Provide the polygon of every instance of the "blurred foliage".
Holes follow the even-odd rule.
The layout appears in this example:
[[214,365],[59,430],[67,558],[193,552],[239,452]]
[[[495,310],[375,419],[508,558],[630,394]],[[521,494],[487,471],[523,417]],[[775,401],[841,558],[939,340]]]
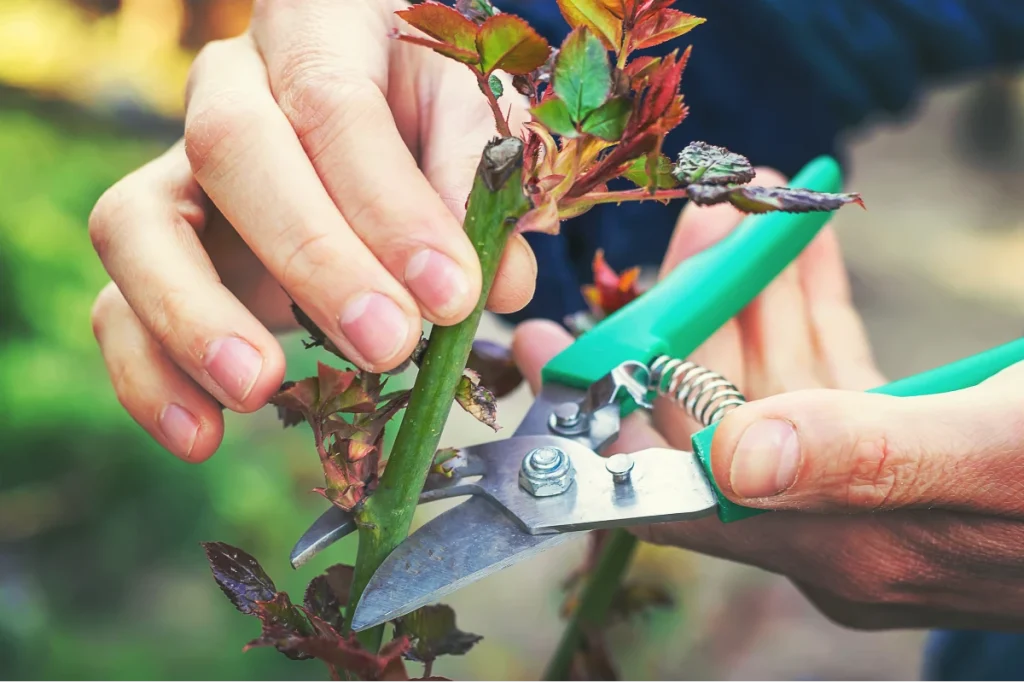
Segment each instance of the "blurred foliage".
[[[121,409],[107,379],[88,319],[94,296],[108,279],[90,246],[86,220],[95,201],[113,182],[162,150],[164,143],[137,137],[66,105],[44,106],[2,90],[0,115],[0,439],[0,679],[323,679],[317,662],[291,662],[272,651],[241,653],[242,644],[259,633],[250,619],[232,610],[210,576],[199,542],[222,539],[250,550],[278,580],[280,588],[299,594],[310,578],[331,563],[349,560],[355,548],[347,542],[295,573],[287,565],[287,550],[324,503],[308,490],[322,481],[316,458],[306,451],[310,436],[299,429],[283,431],[270,410],[247,416],[229,415],[225,445],[207,465],[195,466],[180,462],[155,445]],[[313,373],[319,353],[302,352],[298,337],[286,341],[290,377]]]

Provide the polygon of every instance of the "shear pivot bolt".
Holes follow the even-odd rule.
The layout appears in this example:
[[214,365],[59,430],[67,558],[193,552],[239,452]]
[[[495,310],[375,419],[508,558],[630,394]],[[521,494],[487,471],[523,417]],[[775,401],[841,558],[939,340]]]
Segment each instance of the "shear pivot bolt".
[[580,411],[579,407],[576,403],[568,402],[557,405],[554,410],[555,420],[558,427],[573,427],[580,421]]
[[607,458],[605,466],[607,470],[612,476],[614,483],[625,483],[629,481],[631,476],[631,472],[634,466],[634,460],[629,454],[617,454]]
[[521,488],[535,497],[541,497],[558,495],[566,491],[571,485],[574,479],[574,471],[570,460],[564,451],[555,447],[542,447],[531,450],[524,458],[519,477],[519,483]]

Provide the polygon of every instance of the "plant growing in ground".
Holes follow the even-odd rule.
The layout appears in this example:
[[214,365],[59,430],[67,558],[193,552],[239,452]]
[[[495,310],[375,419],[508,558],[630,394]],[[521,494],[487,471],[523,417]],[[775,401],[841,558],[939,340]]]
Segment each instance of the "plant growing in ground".
[[[407,677],[402,658],[424,662],[427,678],[435,656],[464,653],[480,638],[457,630],[453,612],[444,605],[426,607],[395,622],[395,638],[381,647],[383,627],[353,636],[344,623],[376,568],[408,534],[418,494],[430,472],[443,477],[451,449],[438,451],[439,439],[453,402],[496,430],[496,394],[512,390],[521,380],[504,349],[473,341],[506,240],[517,231],[556,233],[562,220],[580,215],[599,204],[688,198],[699,205],[729,203],[748,213],[824,211],[861,200],[857,195],[816,193],[799,189],[754,187],[752,166],[744,156],[701,142],[691,143],[673,162],[663,152],[664,137],[684,120],[688,111],[679,88],[691,51],[674,51],[661,57],[634,57],[634,52],[659,45],[685,34],[705,20],[671,8],[674,0],[557,0],[563,15],[573,30],[555,50],[521,18],[495,10],[489,0],[457,0],[455,7],[427,1],[396,12],[410,28],[391,37],[428,48],[464,64],[474,74],[494,116],[498,136],[485,148],[468,201],[464,227],[480,258],[484,285],[476,310],[458,326],[436,327],[405,366],[419,366],[412,390],[388,391],[388,376],[320,364],[317,376],[285,384],[273,400],[285,425],[310,424],[326,484],[315,490],[336,506],[354,513],[359,529],[359,549],[355,567],[336,566],[312,581],[300,606],[278,591],[253,557],[220,542],[205,545],[217,582],[239,610],[260,618],[263,634],[246,647],[272,646],[293,659],[319,658],[334,674],[381,680]],[[617,532],[596,536],[589,583],[570,602],[577,606],[549,674],[564,677],[578,651],[594,653],[589,660],[600,664],[599,629],[620,592],[616,588],[633,546],[632,538]],[[635,273],[621,278],[598,258],[595,288],[587,294],[595,317],[609,313],[637,296]],[[522,131],[511,131],[503,100],[524,97],[533,118]],[[321,346],[346,362],[338,350],[297,307],[294,315],[312,336],[309,346]],[[405,415],[387,461],[383,452],[384,426],[404,409]],[[515,94],[507,93],[500,72],[511,76]]]

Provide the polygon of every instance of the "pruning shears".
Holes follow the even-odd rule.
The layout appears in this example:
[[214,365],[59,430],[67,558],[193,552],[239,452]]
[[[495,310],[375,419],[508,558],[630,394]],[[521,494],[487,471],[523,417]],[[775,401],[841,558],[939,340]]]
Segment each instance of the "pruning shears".
[[[710,467],[711,442],[719,419],[746,400],[728,379],[684,359],[760,293],[803,251],[832,216],[828,213],[773,214],[750,217],[721,242],[689,260],[638,299],[606,318],[549,362],[542,371],[542,388],[522,422],[510,438],[458,449],[458,456],[446,462],[450,476],[431,474],[418,502],[470,495],[468,499],[426,523],[395,549],[372,577],[352,617],[352,627],[356,632],[395,619],[477,580],[592,530],[693,519],[717,513],[722,522],[734,522],[761,512],[734,504],[720,493]],[[668,396],[706,427],[692,436],[692,452],[665,448],[603,457],[598,453],[616,439],[622,418],[637,408],[650,408],[656,396]],[[1024,358],[1024,338],[964,360],[872,390],[877,393],[906,396],[942,393],[972,386]],[[351,515],[332,505],[299,540],[290,556],[294,567],[356,529]],[[824,156],[812,162],[792,180],[791,186],[824,192],[841,190],[841,173],[836,162]]]

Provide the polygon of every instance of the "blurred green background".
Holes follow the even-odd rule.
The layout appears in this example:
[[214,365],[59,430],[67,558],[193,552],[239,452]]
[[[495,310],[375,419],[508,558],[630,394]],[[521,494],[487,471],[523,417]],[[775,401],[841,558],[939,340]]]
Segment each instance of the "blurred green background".
[[[317,662],[292,662],[267,649],[241,654],[258,625],[229,607],[210,577],[198,542],[218,539],[243,547],[260,559],[281,588],[296,596],[326,564],[351,559],[351,543],[295,573],[287,566],[286,551],[324,504],[308,490],[319,482],[319,467],[301,430],[281,431],[271,412],[228,417],[226,445],[204,466],[189,466],[165,454],[122,411],[109,385],[90,327],[89,308],[107,278],[92,250],[85,224],[96,198],[115,181],[161,151],[180,134],[181,94],[191,55],[205,40],[237,34],[248,20],[247,0],[0,0],[0,506],[0,679],[324,679]],[[853,184],[869,201],[872,212],[843,214],[837,225],[851,262],[855,290],[884,371],[896,378],[1009,339],[1024,331],[1024,229],[1019,126],[1010,125],[992,141],[991,107],[1019,119],[1020,80],[1005,76],[937,95],[908,123],[852,138]],[[681,608],[615,634],[614,642],[629,675],[640,678],[902,678],[916,676],[922,634],[851,634],[828,624],[784,581],[763,573],[675,551],[643,549],[635,574],[671,581]],[[438,674],[472,678],[528,678],[538,674],[558,635],[559,582],[579,558],[582,547],[565,547],[454,595],[461,626],[487,637],[468,657],[438,664]],[[288,338],[289,377],[306,376],[319,357]],[[528,397],[522,390],[503,406],[502,424],[514,424]],[[451,432],[461,436],[474,427],[456,415]],[[490,319],[484,329],[493,338],[508,334]]]

